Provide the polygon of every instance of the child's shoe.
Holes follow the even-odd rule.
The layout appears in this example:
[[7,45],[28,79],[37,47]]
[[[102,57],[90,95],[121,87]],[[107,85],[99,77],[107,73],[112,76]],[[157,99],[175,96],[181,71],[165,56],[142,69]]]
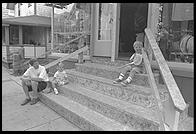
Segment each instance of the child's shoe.
[[54,92],[57,96],[58,92],[58,91],[55,87],[54,89]]
[[113,84],[116,84],[122,81],[124,77],[124,74],[120,73],[119,78],[115,79],[113,82]]
[[124,81],[120,83],[124,86],[126,86],[131,83],[132,79],[133,78],[129,77]]
[[126,86],[132,82],[128,82],[126,79],[125,81],[121,82],[121,85]]
[[113,83],[114,84],[116,84],[122,81],[122,80],[118,78],[114,80]]

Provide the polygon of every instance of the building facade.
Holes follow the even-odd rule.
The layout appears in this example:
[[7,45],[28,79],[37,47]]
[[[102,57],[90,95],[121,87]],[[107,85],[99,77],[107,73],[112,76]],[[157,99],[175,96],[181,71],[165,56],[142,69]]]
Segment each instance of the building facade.
[[14,16],[14,10],[11,10],[6,8],[7,4],[6,3],[2,3],[2,19],[5,18],[15,17]]
[[[130,56],[134,53],[133,47],[132,45],[134,41],[139,40],[144,42],[144,46],[149,44],[145,39],[145,28],[150,29],[155,37],[163,55],[167,62],[169,67],[180,90],[186,102],[186,103],[190,104],[189,112],[190,116],[194,116],[193,113],[194,98],[193,94],[194,68],[193,70],[194,62],[194,53],[193,48],[194,32],[193,3],[93,3],[87,4],[91,7],[87,11],[86,8],[88,6],[82,6],[79,8],[86,10],[86,12],[88,12],[90,20],[88,27],[90,30],[90,57],[109,57],[112,61],[119,60],[128,60]],[[53,49],[53,39],[55,34],[53,33],[52,37],[48,38],[45,44],[47,46],[50,42],[50,38],[51,38],[52,46]],[[151,62],[153,67],[159,69],[157,65],[152,56]],[[34,6],[30,6],[31,8]]]
[[[193,3],[126,3],[95,3],[91,5],[92,12],[91,17],[91,28],[92,32],[91,41],[91,56],[110,57],[112,62],[118,59],[128,59],[134,51],[132,45],[135,40],[139,40],[144,41],[144,44],[147,44],[144,39],[143,33],[145,28],[149,28],[152,32],[157,41],[163,55],[166,60],[175,79],[177,84],[179,87],[186,102],[190,104],[190,109],[189,113],[193,116],[193,88],[194,72],[193,68],[194,62],[194,53],[193,48],[194,32],[193,23],[194,25],[193,12]],[[155,68],[159,68],[156,63],[152,58],[152,64]]]

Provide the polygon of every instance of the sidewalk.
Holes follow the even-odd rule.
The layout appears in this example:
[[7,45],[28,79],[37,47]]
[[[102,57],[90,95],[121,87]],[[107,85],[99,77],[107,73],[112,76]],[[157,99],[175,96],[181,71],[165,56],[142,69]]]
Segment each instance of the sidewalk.
[[25,98],[25,96],[22,89],[19,77],[16,77],[9,74],[6,68],[2,67],[2,130],[5,131],[81,131],[81,130],[60,116],[55,112],[43,104],[44,103],[38,102],[37,104],[33,105],[28,104],[24,106],[19,105]]

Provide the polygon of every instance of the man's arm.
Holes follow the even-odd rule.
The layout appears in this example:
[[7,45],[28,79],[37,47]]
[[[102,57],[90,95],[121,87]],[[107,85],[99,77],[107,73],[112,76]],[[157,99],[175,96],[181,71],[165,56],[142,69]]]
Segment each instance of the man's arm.
[[45,78],[48,77],[45,67],[43,67],[38,78],[31,78],[32,81],[35,81],[39,82],[40,81],[44,81]]
[[20,79],[23,80],[30,80],[30,74],[29,73],[30,69],[28,68],[24,74],[22,75]]

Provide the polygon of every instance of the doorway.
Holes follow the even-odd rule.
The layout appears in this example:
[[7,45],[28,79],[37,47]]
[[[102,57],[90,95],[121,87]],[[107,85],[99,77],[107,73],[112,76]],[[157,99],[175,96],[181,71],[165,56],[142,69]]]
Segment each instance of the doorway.
[[[134,53],[133,44],[135,42],[136,38],[136,33],[138,33],[136,28],[135,25],[135,20],[138,15],[138,14],[144,16],[144,23],[146,24],[141,24],[146,26],[147,24],[148,8],[148,4],[146,3],[121,3],[120,6],[120,19],[119,34],[119,38],[118,59],[129,59],[130,56]],[[145,28],[144,26],[142,30],[146,29]]]

